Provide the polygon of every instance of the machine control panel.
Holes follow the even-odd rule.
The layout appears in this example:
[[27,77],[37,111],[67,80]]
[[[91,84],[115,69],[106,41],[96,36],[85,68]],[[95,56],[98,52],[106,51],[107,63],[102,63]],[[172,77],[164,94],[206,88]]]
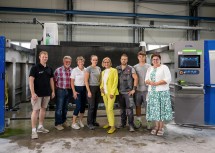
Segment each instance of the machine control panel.
[[199,74],[199,70],[187,69],[183,69],[185,70],[179,70],[179,74],[182,75],[198,75]]

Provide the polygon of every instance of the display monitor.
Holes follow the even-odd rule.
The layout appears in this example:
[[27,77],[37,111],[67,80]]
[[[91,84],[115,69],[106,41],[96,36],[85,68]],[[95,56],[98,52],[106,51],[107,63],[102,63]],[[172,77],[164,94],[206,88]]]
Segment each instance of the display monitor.
[[178,67],[181,68],[200,68],[200,55],[179,55],[178,63]]

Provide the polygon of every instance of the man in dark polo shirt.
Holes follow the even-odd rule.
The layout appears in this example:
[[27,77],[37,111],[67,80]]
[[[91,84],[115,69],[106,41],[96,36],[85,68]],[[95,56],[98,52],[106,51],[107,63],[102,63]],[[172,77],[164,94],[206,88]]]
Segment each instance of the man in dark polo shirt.
[[[47,106],[51,95],[51,98],[54,98],[55,96],[54,88],[53,71],[51,67],[47,66],[48,54],[46,51],[41,51],[39,54],[40,63],[32,67],[30,71],[29,79],[29,83],[31,94],[32,113],[31,115],[32,131],[32,139],[37,139],[38,137],[37,131],[38,132],[43,133],[47,133],[50,131],[43,127],[43,124],[45,116]],[[36,131],[36,127],[38,116],[39,114],[39,124],[37,129]]]

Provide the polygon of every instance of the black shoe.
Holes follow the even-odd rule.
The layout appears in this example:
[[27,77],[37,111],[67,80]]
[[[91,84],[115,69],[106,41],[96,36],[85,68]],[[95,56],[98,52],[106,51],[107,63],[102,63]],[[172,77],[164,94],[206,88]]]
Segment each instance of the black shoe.
[[98,122],[95,122],[93,125],[97,127],[99,127],[100,126]]
[[94,130],[95,128],[92,124],[88,124],[90,125],[87,124],[87,127],[91,130]]
[[125,128],[127,126],[123,124],[121,124],[116,127],[118,129]]

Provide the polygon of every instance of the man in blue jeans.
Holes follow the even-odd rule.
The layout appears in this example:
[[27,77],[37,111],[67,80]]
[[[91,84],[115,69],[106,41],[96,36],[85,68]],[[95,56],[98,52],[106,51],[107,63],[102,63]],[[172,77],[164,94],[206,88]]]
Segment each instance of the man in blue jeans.
[[66,127],[68,127],[70,126],[68,122],[66,121],[67,119],[68,104],[72,97],[72,94],[70,77],[72,70],[71,66],[72,58],[69,56],[64,56],[63,61],[63,66],[60,67],[56,69],[54,73],[54,77],[56,85],[57,90],[56,93],[56,97],[57,97],[56,101],[55,120],[55,128],[58,130],[62,130]]
[[138,82],[138,78],[135,69],[131,66],[127,64],[128,60],[128,56],[125,54],[124,53],[121,57],[120,62],[121,60],[121,65],[117,66],[116,68],[118,72],[118,78],[119,100],[120,111],[121,119],[121,124],[116,128],[124,128],[126,125],[128,119],[129,126],[129,130],[130,132],[134,132],[134,124],[133,105],[133,96],[135,92]]

